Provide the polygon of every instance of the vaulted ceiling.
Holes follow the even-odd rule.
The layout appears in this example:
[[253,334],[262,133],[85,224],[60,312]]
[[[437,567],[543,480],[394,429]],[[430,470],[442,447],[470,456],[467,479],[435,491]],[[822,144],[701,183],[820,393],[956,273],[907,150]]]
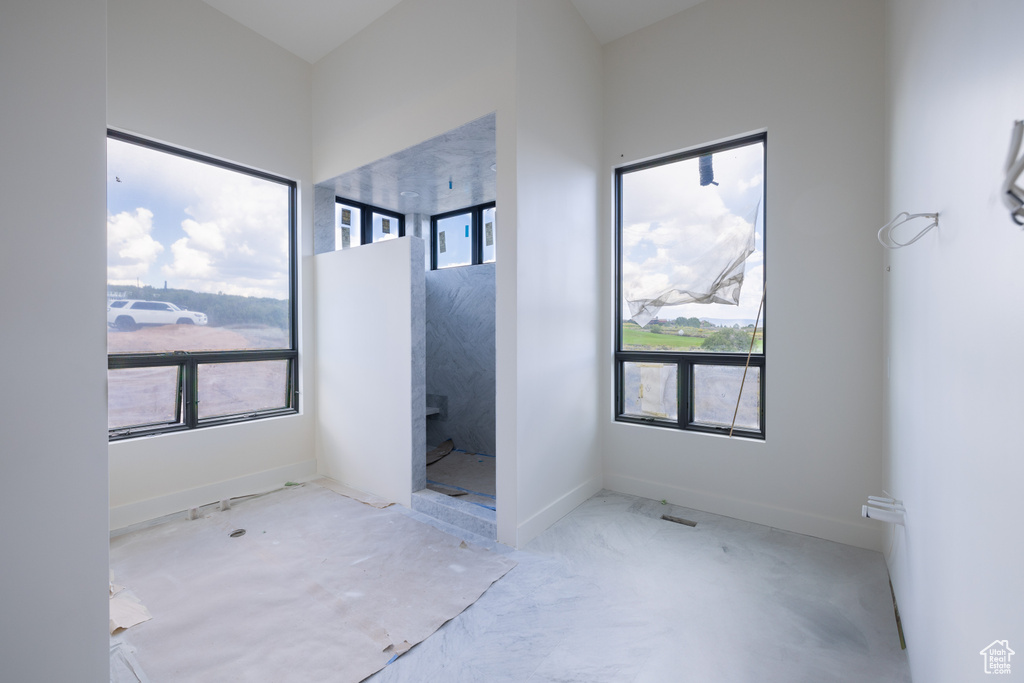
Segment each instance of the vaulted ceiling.
[[[397,5],[401,0],[205,0],[209,5],[310,63],[316,62]],[[570,0],[602,45],[697,4],[702,0]]]
[[[430,140],[324,182],[340,196],[404,213],[433,214],[495,200],[496,194],[495,118],[491,115]],[[310,63],[315,63],[395,7],[402,0],[204,0],[209,5]],[[698,4],[699,0],[570,0],[600,43],[605,44]]]

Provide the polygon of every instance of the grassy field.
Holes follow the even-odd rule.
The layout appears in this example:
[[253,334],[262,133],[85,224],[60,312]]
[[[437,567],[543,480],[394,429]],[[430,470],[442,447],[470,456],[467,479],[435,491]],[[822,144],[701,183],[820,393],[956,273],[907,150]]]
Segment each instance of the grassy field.
[[[655,334],[632,325],[624,325],[622,331],[622,342],[624,350],[644,350],[652,348],[664,350],[699,351],[704,339],[699,337],[679,336],[674,330],[660,334]],[[753,353],[763,353],[763,334],[759,329],[755,339]],[[749,349],[745,345],[743,349],[736,349],[736,352],[745,352]]]
[[691,349],[699,346],[703,343],[704,339],[696,337],[679,336],[675,333],[667,334],[656,334],[630,326],[622,329],[622,341],[624,348],[631,346],[660,347],[669,347],[673,349]]

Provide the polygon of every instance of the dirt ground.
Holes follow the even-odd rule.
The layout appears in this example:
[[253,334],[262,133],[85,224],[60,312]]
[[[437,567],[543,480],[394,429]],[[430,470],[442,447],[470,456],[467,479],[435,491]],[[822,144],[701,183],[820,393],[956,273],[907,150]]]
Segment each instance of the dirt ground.
[[274,328],[225,328],[189,325],[164,325],[143,328],[133,331],[108,330],[108,353],[154,353],[180,351],[212,351],[287,348],[288,344],[287,331]]

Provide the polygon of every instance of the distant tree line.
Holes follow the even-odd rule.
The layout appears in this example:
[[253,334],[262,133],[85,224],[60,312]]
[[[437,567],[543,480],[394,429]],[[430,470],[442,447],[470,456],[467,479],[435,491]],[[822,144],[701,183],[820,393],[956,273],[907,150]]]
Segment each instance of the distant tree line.
[[750,347],[752,336],[749,332],[735,328],[722,328],[712,333],[705,338],[701,345],[702,350],[718,352],[725,352],[748,351]]
[[183,289],[166,289],[156,288],[147,285],[142,287],[134,286],[116,286],[119,298],[169,302],[192,311],[205,312],[210,326],[265,326],[285,329],[289,328],[289,300],[260,297],[249,297],[216,293],[206,293]]

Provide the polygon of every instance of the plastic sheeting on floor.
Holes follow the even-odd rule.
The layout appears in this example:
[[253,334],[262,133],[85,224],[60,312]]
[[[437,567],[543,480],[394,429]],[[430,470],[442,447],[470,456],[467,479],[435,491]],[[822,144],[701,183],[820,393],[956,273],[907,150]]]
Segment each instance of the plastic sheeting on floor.
[[[127,534],[111,540],[111,568],[149,609],[152,619],[118,635],[151,681],[359,681],[376,672],[465,609],[516,564],[511,559],[465,543],[406,516],[394,509],[377,509],[309,483],[246,502],[193,521],[181,520]],[[245,535],[230,535],[243,528]]]

